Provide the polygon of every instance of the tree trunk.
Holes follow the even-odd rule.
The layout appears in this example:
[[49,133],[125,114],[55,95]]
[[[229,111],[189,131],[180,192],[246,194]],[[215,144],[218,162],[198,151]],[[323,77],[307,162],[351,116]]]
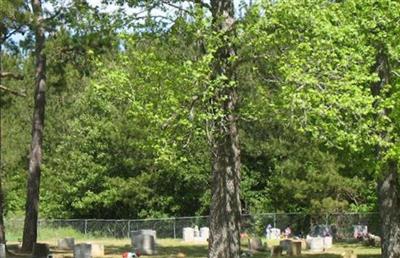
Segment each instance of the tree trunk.
[[[0,244],[5,244],[5,232],[4,217],[4,198],[2,184],[2,180],[3,174],[2,176],[2,171],[0,171],[0,208]],[[1,163],[0,165],[1,167]]]
[[400,257],[400,189],[398,173],[398,165],[396,161],[390,161],[387,167],[387,171],[382,173],[382,177],[378,183],[379,205],[381,223],[382,251],[382,257],[387,258],[396,258]]
[[34,108],[32,126],[32,132],[31,149],[29,159],[29,165],[27,185],[27,189],[26,210],[23,235],[22,251],[31,252],[34,244],[37,240],[37,228],[39,201],[40,176],[41,174],[42,148],[44,124],[45,104],[45,89],[46,79],[45,75],[46,63],[45,54],[43,53],[45,38],[43,22],[41,0],[32,0],[31,2],[34,15],[35,44],[36,66],[36,81],[34,99]]
[[213,30],[219,34],[222,41],[223,42],[216,52],[213,67],[213,80],[219,80],[224,77],[225,79],[219,82],[218,88],[214,96],[214,102],[219,110],[224,114],[222,118],[214,121],[214,134],[212,138],[213,160],[212,175],[212,193],[210,221],[209,258],[236,258],[240,257],[240,222],[241,214],[240,191],[240,158],[239,137],[238,133],[236,112],[237,106],[237,95],[236,88],[230,84],[235,80],[232,64],[230,60],[235,54],[235,49],[229,41],[229,36],[233,33],[234,17],[234,4],[232,0],[211,0],[211,7],[213,18]]
[[[381,223],[381,240],[382,257],[387,258],[400,258],[400,252],[400,185],[398,173],[398,161],[391,159],[381,166],[377,189],[378,195],[379,208]],[[383,99],[390,97],[392,92],[382,90],[391,82],[390,66],[387,54],[381,49],[378,54],[377,58],[376,67],[380,80],[372,86],[372,94]],[[378,131],[382,144],[376,146],[376,154],[377,162],[384,159],[390,145],[394,142],[394,136],[389,134],[385,129]],[[382,121],[385,121],[384,117],[388,117],[392,111],[388,108],[384,107],[380,107],[381,102],[377,101],[373,104],[377,111],[377,115],[376,119],[378,128],[386,128]]]

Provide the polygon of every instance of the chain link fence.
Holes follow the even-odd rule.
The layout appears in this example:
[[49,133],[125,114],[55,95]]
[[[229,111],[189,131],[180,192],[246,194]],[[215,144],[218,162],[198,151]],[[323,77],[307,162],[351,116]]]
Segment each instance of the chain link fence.
[[[38,223],[38,237],[42,240],[58,237],[69,237],[67,236],[86,238],[94,237],[103,238],[129,238],[130,232],[135,230],[148,229],[156,230],[158,238],[182,238],[183,227],[205,227],[209,225],[209,220],[208,216],[198,216],[196,217],[184,217],[157,219],[114,220],[90,219],[41,219]],[[292,229],[294,235],[304,236],[309,233],[312,227],[318,225],[326,225],[330,226],[336,239],[353,239],[354,225],[364,225],[368,227],[368,231],[375,235],[379,235],[379,213],[357,213],[319,214],[315,215],[299,213],[265,213],[267,214],[249,215],[243,215],[241,225],[242,232],[251,235],[263,236],[267,225],[284,230],[289,225]],[[8,219],[6,222],[7,239],[16,241],[22,237],[23,220],[19,219]]]

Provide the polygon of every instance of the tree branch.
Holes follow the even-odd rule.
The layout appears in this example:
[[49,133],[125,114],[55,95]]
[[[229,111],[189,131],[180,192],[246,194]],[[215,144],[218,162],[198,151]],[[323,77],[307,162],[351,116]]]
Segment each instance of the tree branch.
[[10,89],[0,84],[0,90],[2,90],[10,93],[14,95],[22,97],[26,97],[26,94]]
[[0,74],[0,78],[12,78],[16,80],[23,80],[24,77],[21,75],[10,72],[1,72]]

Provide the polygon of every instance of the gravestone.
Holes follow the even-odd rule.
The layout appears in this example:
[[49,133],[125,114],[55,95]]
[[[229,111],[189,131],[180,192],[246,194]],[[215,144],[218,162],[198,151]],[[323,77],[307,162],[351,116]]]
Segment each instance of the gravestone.
[[284,251],[289,251],[289,250],[291,246],[292,241],[288,239],[284,239],[286,240],[281,240],[280,243],[280,245]]
[[354,238],[359,239],[361,239],[368,236],[368,226],[366,225],[353,225],[354,230],[353,234]]
[[311,251],[318,252],[322,252],[324,249],[324,239],[321,237],[313,237],[307,236],[306,242],[307,240],[307,245],[308,245]]
[[302,243],[302,241],[300,241],[294,240],[293,242],[292,240],[290,247],[288,251],[288,255],[297,256],[297,255],[301,255]]
[[329,236],[325,236],[327,237],[323,237],[323,241],[324,249],[327,249],[332,248],[333,244],[333,237]]
[[47,258],[50,252],[48,244],[40,243],[34,243],[32,254],[32,257],[35,258]]
[[200,229],[200,236],[204,241],[208,241],[206,240],[209,239],[209,228],[207,227],[203,227],[201,228]]
[[283,250],[281,246],[273,246],[272,249],[272,257],[278,257],[282,255]]
[[91,258],[92,256],[92,245],[88,243],[82,243],[80,244],[76,244],[74,247],[73,257],[76,258]]
[[156,232],[155,230],[147,229],[142,229],[144,230],[131,231],[130,238],[131,236],[131,246],[132,246],[136,245],[134,243],[135,237],[137,237],[139,235],[149,235],[153,236],[155,242],[157,238],[156,236]]
[[274,240],[278,240],[280,239],[281,231],[279,228],[271,228],[270,231],[270,239]]
[[183,229],[183,241],[187,242],[194,241],[194,229],[190,227],[186,227],[184,228]]
[[94,256],[104,256],[104,245],[102,244],[93,243],[89,243],[91,246],[91,255]]
[[65,239],[60,239],[59,238],[58,243],[57,245],[58,249],[67,250],[73,250],[74,248],[75,242],[74,238],[63,238]]
[[154,237],[154,235],[148,234],[141,234],[139,235],[135,235],[134,240],[134,249],[141,254],[150,255],[156,254],[156,245]]
[[0,258],[6,258],[6,249],[5,244],[0,244]]
[[248,240],[248,246],[250,251],[253,252],[260,251],[264,250],[261,239],[259,238],[251,238],[249,239]]

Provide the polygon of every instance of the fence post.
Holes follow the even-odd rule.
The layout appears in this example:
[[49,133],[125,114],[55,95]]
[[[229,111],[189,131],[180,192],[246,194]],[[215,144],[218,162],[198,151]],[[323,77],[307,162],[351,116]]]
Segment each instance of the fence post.
[[128,220],[128,228],[127,237],[130,238],[130,230],[131,232],[130,227],[130,220]]
[[174,239],[176,239],[176,218],[173,218],[173,229]]
[[87,232],[87,219],[85,219],[84,223],[85,221],[84,226],[84,234],[86,238]]
[[274,220],[273,218],[274,222],[273,221],[274,224],[274,228],[276,228],[276,213],[274,213]]

